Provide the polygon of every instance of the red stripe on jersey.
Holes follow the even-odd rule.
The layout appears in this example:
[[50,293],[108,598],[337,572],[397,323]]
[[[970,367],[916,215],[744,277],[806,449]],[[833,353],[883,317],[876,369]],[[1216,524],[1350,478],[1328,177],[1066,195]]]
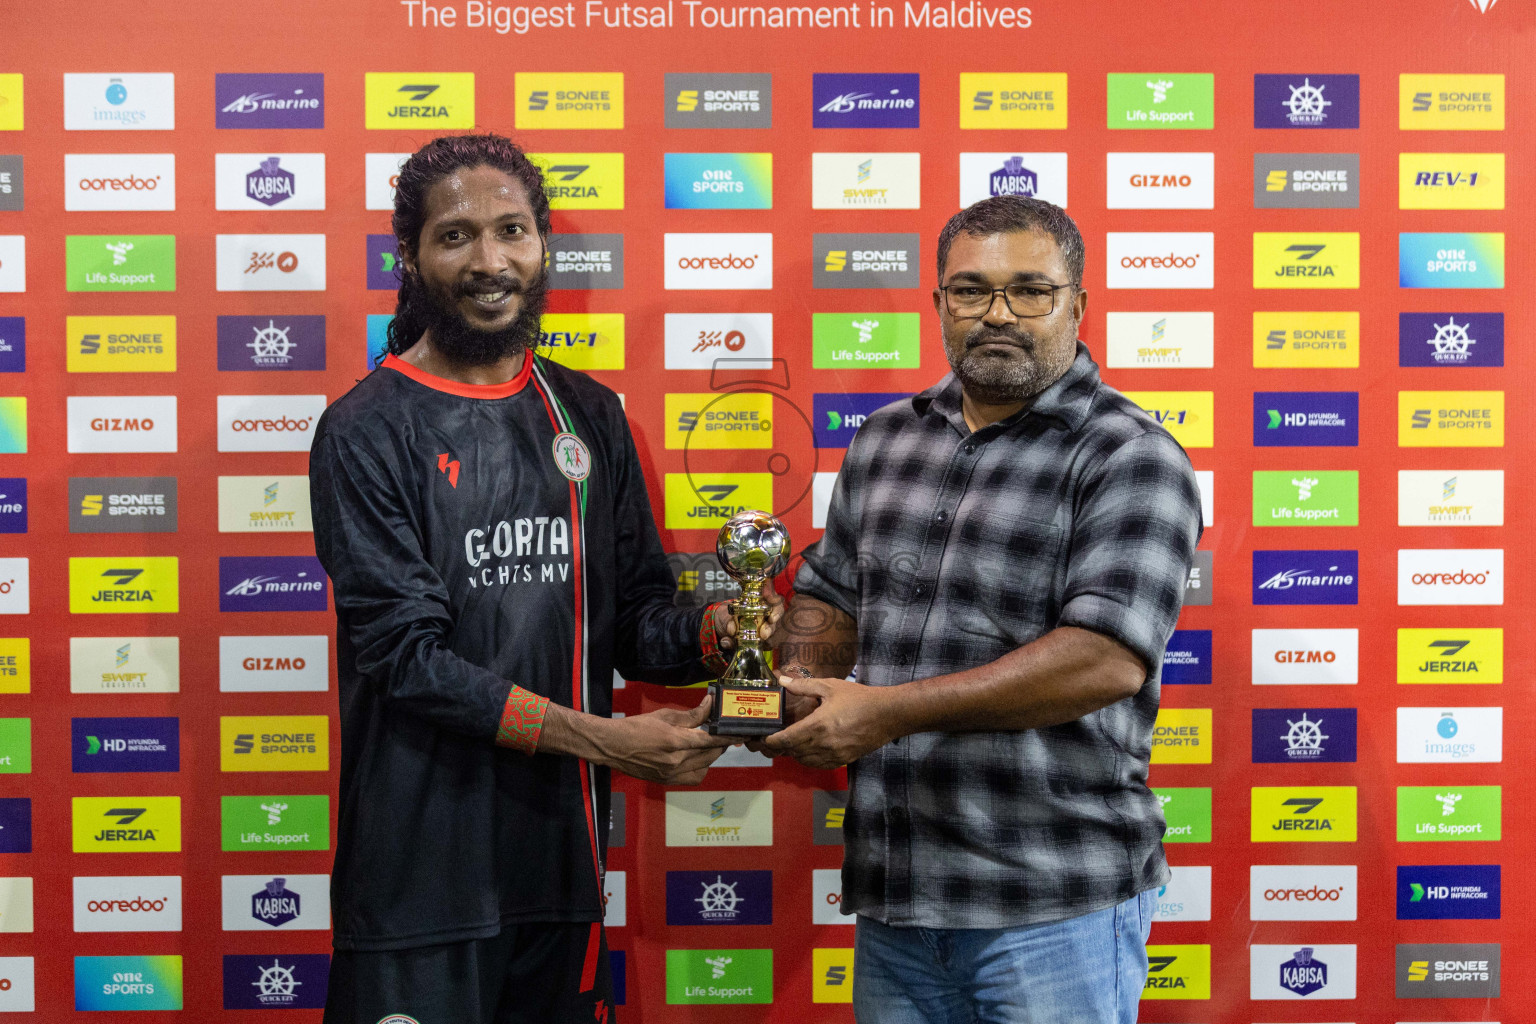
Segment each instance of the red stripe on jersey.
[[595,985],[599,954],[601,947],[602,922],[592,922],[581,975],[579,992],[585,992],[591,990]]
[[390,353],[379,365],[384,368],[394,370],[429,388],[462,397],[481,399],[497,399],[509,397],[521,391],[531,377],[532,369],[532,354],[525,353],[522,367],[514,377],[503,383],[491,385],[475,385],[450,380],[432,375]]

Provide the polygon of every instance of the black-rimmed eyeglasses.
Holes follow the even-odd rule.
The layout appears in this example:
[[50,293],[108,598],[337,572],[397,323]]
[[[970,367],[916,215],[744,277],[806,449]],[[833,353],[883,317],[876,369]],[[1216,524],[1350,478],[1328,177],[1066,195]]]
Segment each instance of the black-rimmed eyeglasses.
[[986,315],[991,308],[997,294],[1002,293],[1007,307],[1016,318],[1035,318],[1050,315],[1054,310],[1056,294],[1059,290],[1073,288],[1073,284],[1054,284],[1028,283],[990,289],[976,285],[964,284],[944,286],[940,290],[944,293],[946,310],[951,316],[959,318],[978,318]]

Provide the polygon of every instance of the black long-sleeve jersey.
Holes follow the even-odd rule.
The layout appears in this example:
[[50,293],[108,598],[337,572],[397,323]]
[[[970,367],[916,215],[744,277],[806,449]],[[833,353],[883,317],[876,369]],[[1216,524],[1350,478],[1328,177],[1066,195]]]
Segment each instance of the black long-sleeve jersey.
[[587,377],[529,354],[519,375],[502,386],[469,386],[433,377],[393,356],[326,410],[316,429],[310,469],[316,547],[334,586],[337,615],[341,748],[338,838],[332,888],[334,943],[338,949],[385,950],[487,937],[516,922],[601,920],[600,883],[608,814],[608,772],[568,756],[516,753],[493,743],[513,684],[567,707],[608,716],[614,668],[627,678],[675,684],[708,677],[699,658],[700,611],[673,607],[674,581],[663,554],[632,437],[616,394]]

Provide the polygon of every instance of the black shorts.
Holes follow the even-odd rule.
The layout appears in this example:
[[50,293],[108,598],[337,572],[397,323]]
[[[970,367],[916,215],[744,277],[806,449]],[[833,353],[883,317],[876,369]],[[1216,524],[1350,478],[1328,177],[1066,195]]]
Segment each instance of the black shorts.
[[615,1024],[609,954],[600,923],[534,923],[505,927],[499,935],[490,938],[393,951],[335,951],[331,963],[324,1024],[588,1024]]

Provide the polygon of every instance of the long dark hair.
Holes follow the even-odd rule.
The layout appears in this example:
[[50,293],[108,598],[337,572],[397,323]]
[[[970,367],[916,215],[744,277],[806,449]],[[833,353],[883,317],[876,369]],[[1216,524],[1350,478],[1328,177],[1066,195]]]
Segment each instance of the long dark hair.
[[[542,172],[512,140],[494,133],[443,137],[430,141],[407,160],[398,173],[392,227],[401,255],[414,258],[427,216],[426,195],[433,185],[459,169],[487,166],[500,170],[522,183],[533,212],[540,239],[548,240],[550,232],[550,209]],[[388,352],[399,355],[415,344],[429,324],[423,309],[430,300],[418,274],[401,266],[396,312],[387,330]]]

